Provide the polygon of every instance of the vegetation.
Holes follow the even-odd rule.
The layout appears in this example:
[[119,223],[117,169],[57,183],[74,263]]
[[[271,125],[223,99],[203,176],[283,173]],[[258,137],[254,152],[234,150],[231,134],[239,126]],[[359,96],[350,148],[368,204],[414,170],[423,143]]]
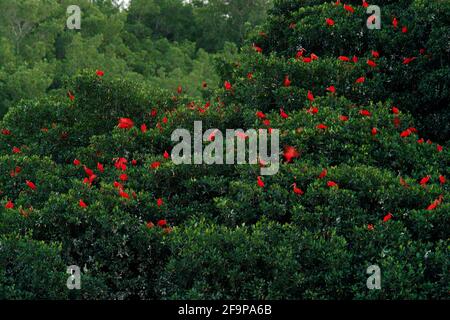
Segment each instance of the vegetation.
[[[209,1],[208,5],[196,0],[191,4],[178,0],[134,0],[125,12],[106,0],[83,0],[71,1],[42,0],[1,0],[0,5],[2,16],[0,24],[0,115],[22,98],[38,98],[62,87],[64,80],[86,68],[109,70],[107,77],[124,77],[174,91],[180,86],[192,96],[202,97],[204,84],[212,89],[217,86],[218,76],[214,67],[214,58],[219,51],[232,56],[248,30],[264,19],[264,13],[271,3],[266,0],[237,0],[228,5],[222,0]],[[66,29],[67,8],[74,4],[79,5],[82,14],[80,31]],[[221,16],[231,16],[227,20]]]
[[[199,18],[220,3],[179,5],[177,1],[135,1],[125,13],[103,2],[84,6],[93,13],[84,18],[86,28],[73,35],[64,30],[58,35],[64,57],[51,59],[43,40],[41,60],[26,60],[27,40],[19,39],[20,51],[4,36],[2,54],[11,58],[9,65],[22,75],[16,79],[25,88],[2,101],[16,102],[9,108],[0,125],[0,299],[444,299],[448,299],[450,287],[450,219],[448,117],[448,59],[439,29],[449,28],[445,1],[382,1],[385,18],[382,30],[364,30],[367,16],[360,0],[343,4],[320,1],[276,0],[265,22],[251,33],[239,52],[228,41],[241,46],[242,36],[230,34],[210,47],[195,39],[209,39],[196,23],[220,21]],[[175,165],[170,158],[172,132],[178,128],[192,129],[194,120],[202,120],[204,128],[279,129],[282,162],[278,174],[259,177],[260,163],[256,165]],[[176,61],[188,61],[196,68],[177,71],[186,81],[179,90],[179,76],[165,78],[153,70],[174,67]],[[66,290],[66,266],[77,265],[82,269],[82,290]],[[381,290],[368,290],[366,269],[373,264],[381,268]],[[198,85],[198,94],[187,92],[186,87]],[[396,30],[390,21],[393,13],[399,21]],[[35,51],[40,40],[28,38]],[[38,83],[47,76],[51,88]],[[216,61],[217,71],[210,71],[211,59]],[[42,72],[43,67],[54,68],[54,73]],[[1,83],[15,89],[11,79]],[[416,57],[406,65],[402,57]],[[408,32],[399,31],[408,20]],[[22,97],[27,87],[34,93]],[[248,16],[239,20],[257,23]]]

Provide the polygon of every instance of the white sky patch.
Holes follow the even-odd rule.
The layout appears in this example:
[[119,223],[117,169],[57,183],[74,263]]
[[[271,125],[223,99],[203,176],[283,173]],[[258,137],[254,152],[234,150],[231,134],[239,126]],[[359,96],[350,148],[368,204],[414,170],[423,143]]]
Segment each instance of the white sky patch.
[[[128,8],[132,0],[111,0],[114,2],[121,5],[122,8]],[[184,3],[190,3],[193,1],[191,0],[183,0]],[[207,3],[207,0],[204,1]]]

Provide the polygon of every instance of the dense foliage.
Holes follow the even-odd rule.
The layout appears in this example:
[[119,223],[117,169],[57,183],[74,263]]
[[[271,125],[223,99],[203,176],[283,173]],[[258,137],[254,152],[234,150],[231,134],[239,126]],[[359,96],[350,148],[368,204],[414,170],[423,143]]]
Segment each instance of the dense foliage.
[[[436,143],[422,136],[422,131],[415,128],[413,103],[422,103],[415,90],[407,105],[404,90],[387,88],[385,71],[391,58],[374,45],[357,49],[357,44],[371,39],[365,32],[358,41],[352,38],[361,29],[350,26],[361,22],[364,12],[359,2],[353,14],[345,10],[343,5],[318,1],[276,1],[267,23],[240,55],[223,55],[219,64],[219,74],[225,84],[220,89],[204,91],[202,98],[193,99],[182,90],[165,91],[135,77],[113,77],[107,68],[97,71],[89,69],[61,84],[62,89],[38,99],[21,101],[9,109],[0,125],[0,298],[149,299],[447,299],[450,288],[450,263],[449,144],[444,139]],[[172,131],[177,128],[192,129],[194,120],[203,120],[203,128],[244,128],[279,129],[283,162],[277,175],[259,177],[259,165],[175,165],[170,158]],[[340,48],[357,50],[359,62],[341,61],[332,41],[325,20],[329,16],[335,20],[335,29],[345,24],[352,42]],[[66,290],[66,268],[69,264],[82,267],[82,290]],[[366,270],[371,264],[381,267],[382,290],[368,290]],[[434,80],[433,69],[426,68],[435,58],[418,57],[409,65]],[[297,45],[290,41],[301,34],[306,52],[297,55]],[[448,110],[448,104],[434,110],[439,122]],[[374,71],[365,63],[369,58],[385,68]],[[411,69],[401,71],[406,82],[415,75]],[[441,47],[436,43],[436,53],[427,48],[430,57],[439,57]],[[417,0],[405,3],[418,7],[424,2]],[[428,5],[439,11],[433,0]],[[432,28],[441,23],[431,21]],[[411,64],[424,64],[420,69]]]
[[[414,114],[418,126],[428,137],[443,141],[450,139],[450,38],[450,1],[409,0],[399,1],[376,1],[381,13],[381,29],[369,30],[365,24],[369,16],[360,0],[346,1],[349,6],[345,11],[344,6],[322,1],[292,1],[278,0],[272,14],[263,29],[250,40],[262,49],[263,54],[276,56],[278,62],[296,59],[305,62],[302,56],[307,57],[312,53],[319,57],[315,68],[316,74],[301,75],[297,74],[304,71],[301,64],[295,63],[283,71],[295,73],[296,86],[320,87],[326,84],[335,83],[339,94],[344,94],[356,103],[362,104],[368,100],[379,101],[391,100],[398,106]],[[356,89],[351,85],[354,80],[363,75],[367,78],[365,84]],[[336,66],[331,65],[339,56],[348,60],[336,62]],[[368,64],[370,59],[375,64]]]

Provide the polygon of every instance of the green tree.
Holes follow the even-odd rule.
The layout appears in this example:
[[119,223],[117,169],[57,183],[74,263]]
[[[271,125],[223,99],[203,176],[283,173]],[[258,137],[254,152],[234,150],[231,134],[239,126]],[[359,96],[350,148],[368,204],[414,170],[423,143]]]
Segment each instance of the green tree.
[[53,15],[57,10],[58,6],[56,0],[44,0],[40,1],[28,0],[0,0],[0,12],[2,12],[2,18],[0,21],[0,28],[2,33],[11,39],[16,51],[16,54],[20,54],[22,43],[26,37],[41,28],[41,23]]
[[212,0],[208,1],[194,1],[193,4],[195,8],[195,19],[198,31],[196,35],[199,46],[209,51],[216,51],[222,49],[226,42],[233,42],[241,46],[247,33],[265,20],[267,11],[272,4],[272,0],[235,0],[231,1],[223,0]]
[[132,0],[128,12],[128,30],[140,37],[146,37],[151,36],[157,38],[166,38],[171,41],[177,41],[189,39],[193,40],[195,27],[192,6],[186,4],[181,0]]

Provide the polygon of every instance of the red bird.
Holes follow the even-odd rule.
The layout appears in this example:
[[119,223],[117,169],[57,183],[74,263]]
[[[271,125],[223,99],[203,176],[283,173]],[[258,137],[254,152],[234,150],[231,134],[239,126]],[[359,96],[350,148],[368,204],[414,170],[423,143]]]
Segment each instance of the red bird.
[[302,61],[305,63],[310,63],[312,60],[312,58],[308,57],[302,57]]
[[392,24],[394,28],[397,28],[398,26],[398,21],[396,17],[394,17],[392,21]]
[[404,138],[410,136],[412,133],[413,132],[409,129],[408,129],[404,130],[404,131],[400,133],[400,136]]
[[158,221],[157,224],[159,227],[163,227],[167,225],[167,221],[168,220],[162,219]]
[[257,110],[256,115],[259,119],[263,119],[267,117],[266,116],[263,112],[259,111],[258,112]]
[[[21,172],[22,168],[18,166],[16,166],[15,169],[10,171],[10,175],[11,177],[15,177],[17,175]],[[0,192],[1,194],[1,190]]]
[[424,186],[430,181],[431,177],[432,176],[428,175],[427,176],[421,179],[420,181],[420,185]]
[[334,20],[330,18],[326,18],[326,21],[327,25],[332,26],[335,24]]
[[331,188],[334,187],[338,187],[338,184],[336,182],[332,181],[328,181],[327,184],[327,186]]
[[301,56],[302,58],[305,51],[305,49],[301,48],[303,49],[298,50],[296,54],[296,59],[298,60]]
[[92,182],[98,177],[94,174],[90,176],[88,180],[90,185],[91,183],[92,185]]
[[89,177],[93,175],[94,174],[92,170],[85,166],[84,165],[84,170],[87,176]]
[[5,208],[8,209],[13,209],[14,207],[14,205],[12,201],[10,200],[5,204]]
[[416,57],[408,57],[403,59],[403,64],[407,65],[416,59],[418,58]]
[[364,83],[365,81],[365,77],[361,77],[355,80],[357,81],[354,82],[359,83]]
[[290,80],[288,75],[286,75],[284,80],[283,85],[286,87],[290,87],[291,83],[291,80]]
[[123,189],[123,185],[116,181],[114,181],[113,186],[118,189],[121,190]]
[[230,82],[229,81],[225,81],[224,84],[225,91],[226,90],[228,91],[232,89],[232,86]]
[[79,202],[79,206],[82,208],[86,208],[87,206],[87,205],[84,201],[80,199]]
[[237,131],[235,135],[236,136],[243,140],[245,140],[248,136],[244,133],[240,131]]
[[156,169],[160,166],[160,162],[156,161],[152,163],[151,166],[152,169]]
[[217,131],[218,130],[214,130],[208,137],[208,141],[215,141],[215,135]]
[[313,115],[318,113],[319,109],[316,107],[313,106],[311,107],[307,110],[307,113],[309,113]]
[[291,162],[293,158],[297,158],[301,155],[300,154],[294,147],[290,146],[285,146],[283,155],[287,163]]
[[426,210],[430,211],[435,209],[442,203],[443,197],[441,194],[438,199],[434,200],[434,202],[428,206]]
[[388,213],[385,217],[384,215],[383,222],[386,222],[390,220],[391,218],[392,220],[393,215],[390,213]]
[[127,193],[122,190],[119,191],[119,196],[126,199],[129,199],[129,194]]
[[28,180],[26,180],[26,184],[30,189],[35,190],[36,190],[36,185],[32,182]]
[[439,203],[435,200],[433,203],[428,206],[426,210],[430,211],[436,209]]
[[320,174],[319,174],[318,178],[321,179],[327,176],[328,173],[326,167],[325,170],[324,168]]
[[265,185],[263,181],[262,180],[261,176],[258,176],[257,179],[257,185],[262,188],[264,188]]
[[67,93],[67,95],[71,101],[74,101],[75,97],[69,90]]
[[127,159],[123,158],[117,158],[113,159],[116,160],[114,164],[115,167],[120,170],[125,171],[127,168],[126,163],[128,162]]
[[296,183],[293,183],[293,191],[295,194],[302,195],[304,194],[303,190],[302,190],[299,188],[298,188]]
[[255,51],[259,53],[262,53],[262,48],[258,46],[255,44],[252,45]]
[[377,135],[378,131],[378,129],[374,127],[373,129],[372,127],[371,133],[373,136]]
[[363,116],[371,117],[369,116],[371,116],[371,112],[367,110],[363,109],[362,111],[361,109],[359,113]]
[[367,62],[367,64],[371,67],[375,67],[378,65],[372,60],[368,59]]
[[131,119],[127,118],[120,118],[119,121],[118,127],[122,129],[130,129],[134,126],[134,122]]
[[282,109],[284,108],[280,108],[280,115],[283,119],[287,119],[289,117],[287,113]]
[[354,13],[354,8],[350,5],[343,4],[345,5],[343,6],[345,10],[349,12]]

